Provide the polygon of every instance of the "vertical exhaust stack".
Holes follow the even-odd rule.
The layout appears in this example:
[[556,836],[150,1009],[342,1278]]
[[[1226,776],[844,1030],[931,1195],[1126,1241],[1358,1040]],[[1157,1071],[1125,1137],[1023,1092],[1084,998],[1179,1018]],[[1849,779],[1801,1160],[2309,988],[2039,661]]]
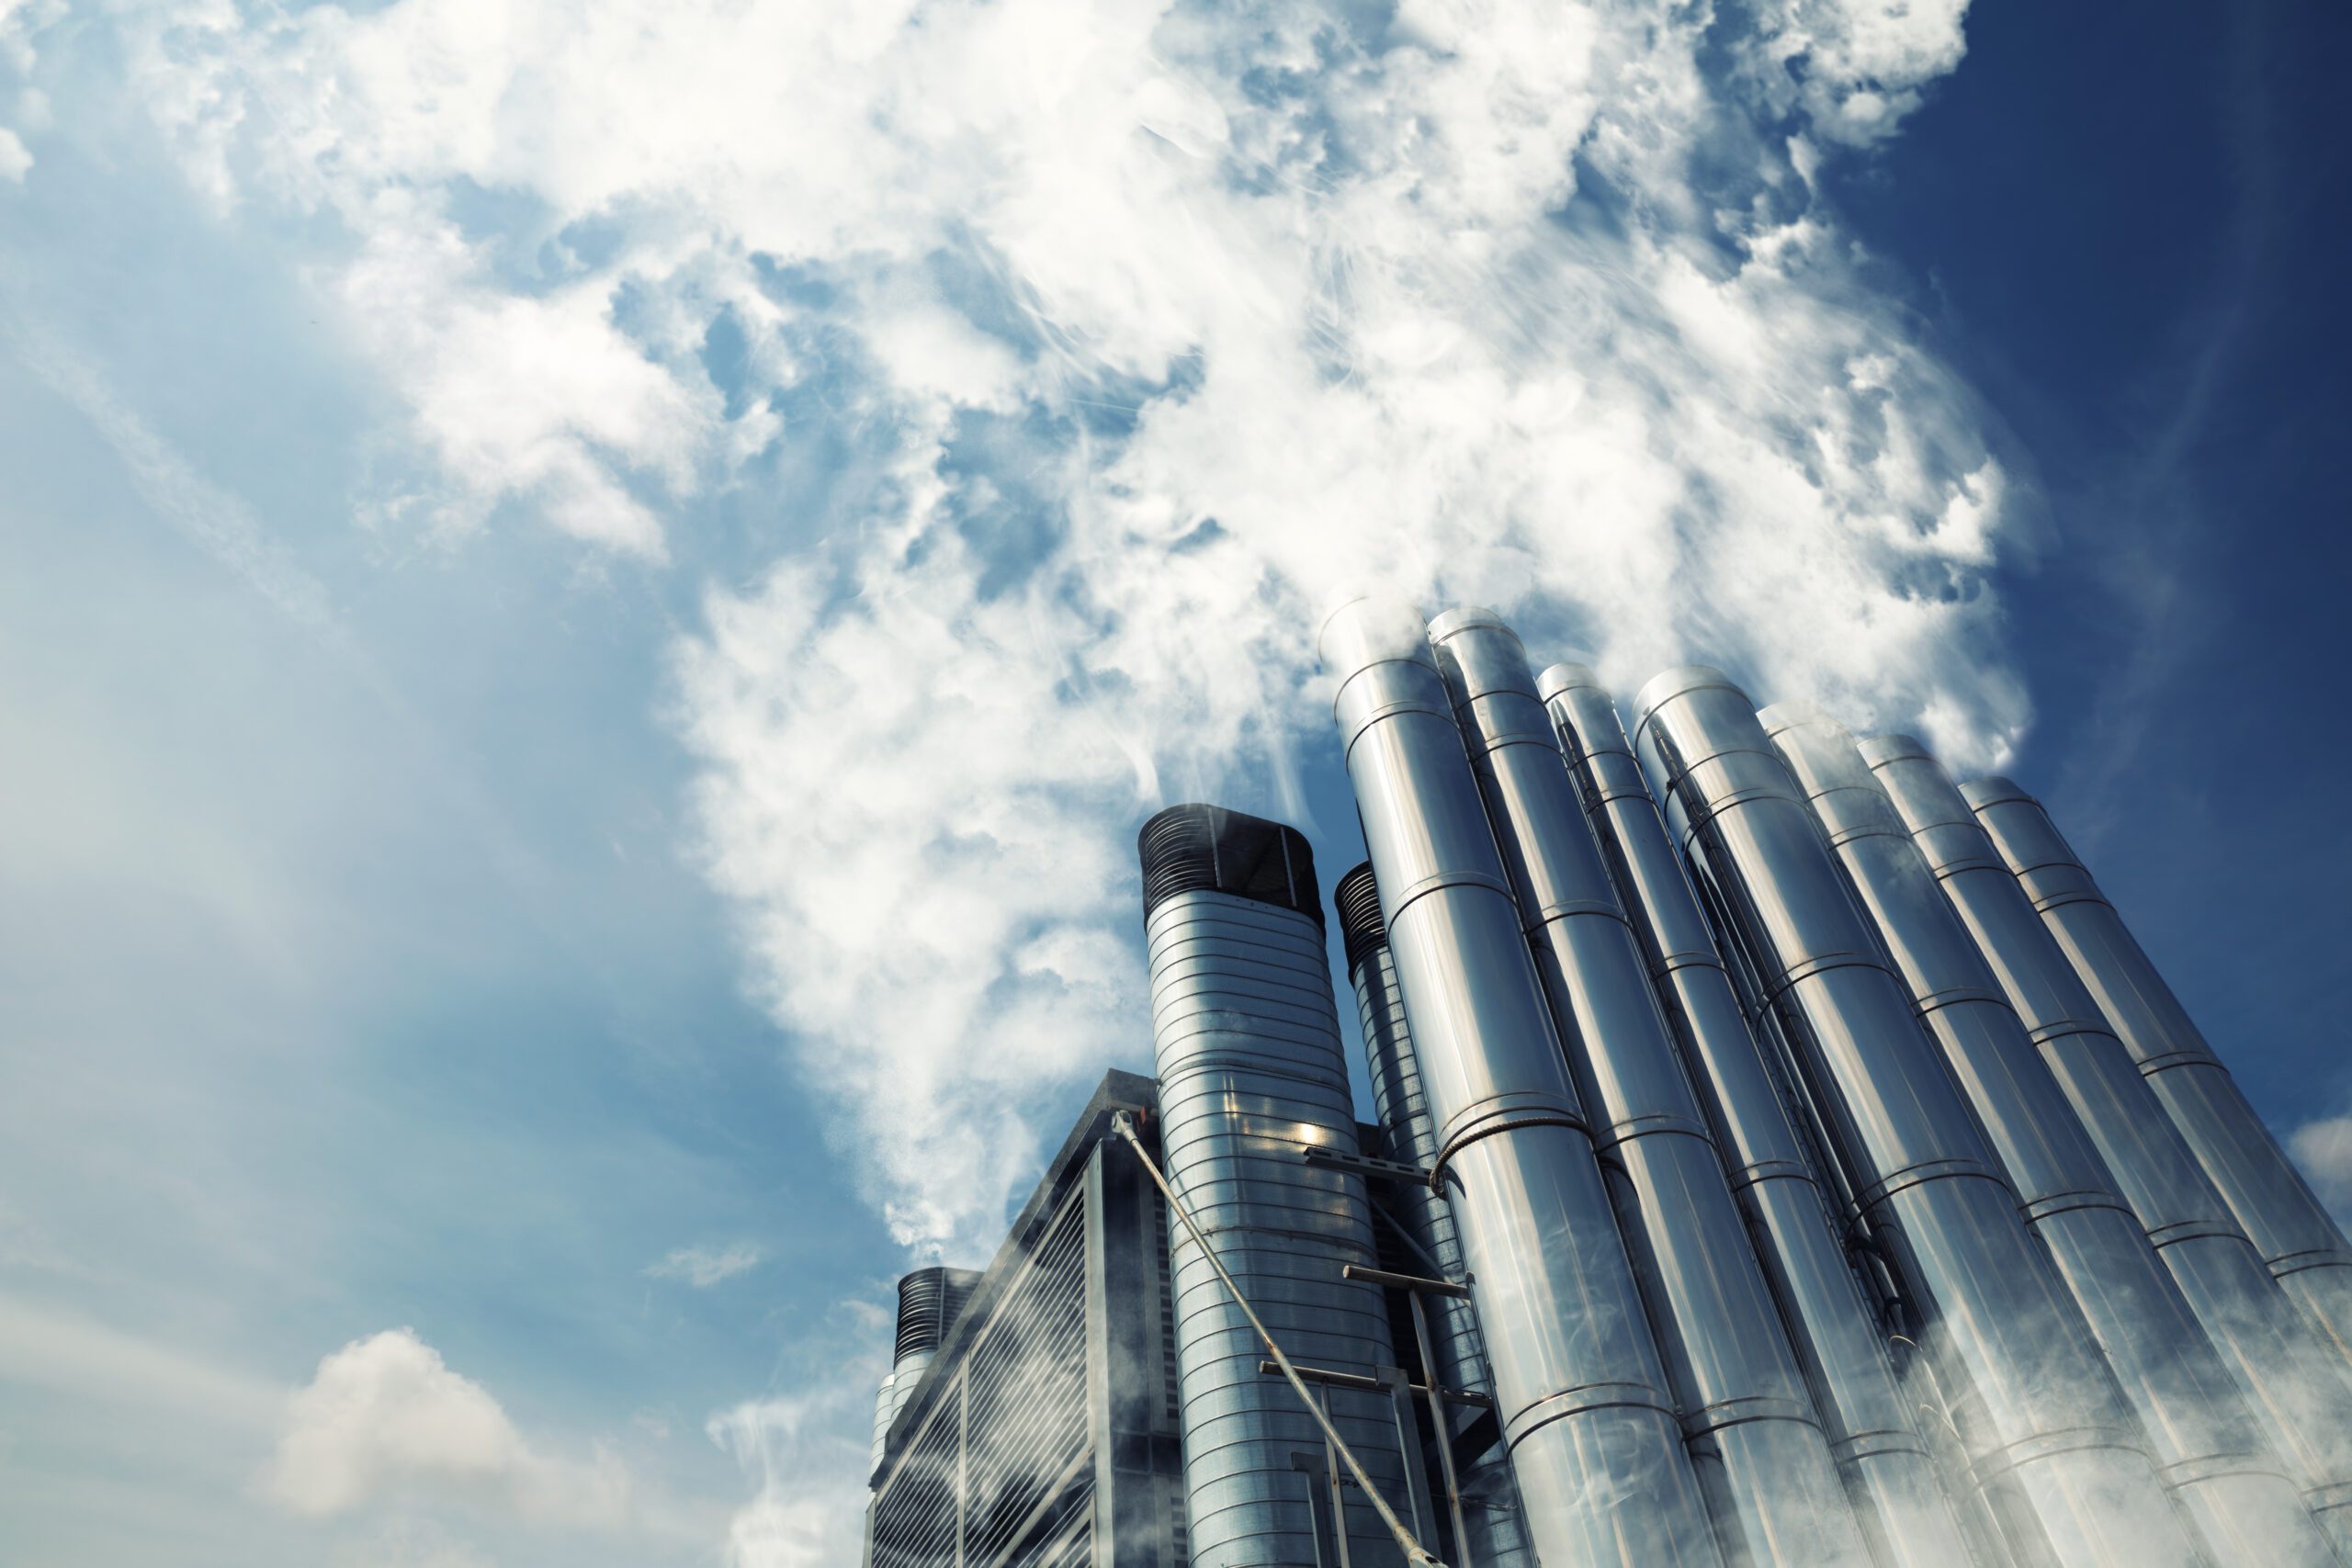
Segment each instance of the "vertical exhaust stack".
[[[1356,1128],[1325,947],[1321,899],[1306,840],[1293,829],[1218,807],[1193,805],[1163,810],[1139,834],[1161,1121],[1160,1142],[1168,1176],[1241,1291],[1293,1359],[1324,1370],[1373,1380],[1396,1364],[1381,1288],[1344,1278],[1346,1266],[1377,1267],[1370,1213],[1361,1177],[1304,1157],[1311,1146],[1355,1150]],[[1260,1371],[1262,1347],[1190,1231],[1171,1214],[1170,1252],[1188,1512],[1195,1568],[1255,1568],[1326,1561],[1336,1544],[1319,1540],[1331,1510],[1323,1437],[1290,1386]],[[1331,1421],[1400,1515],[1408,1493],[1390,1396],[1337,1386],[1322,1389]],[[1351,1492],[1342,1514],[1346,1559],[1360,1568],[1396,1564],[1402,1554],[1370,1505]]]
[[1335,708],[1439,1145],[1435,1177],[1450,1194],[1493,1371],[1500,1416],[1538,1560],[1562,1568],[1706,1568],[1721,1562],[1634,1281],[1464,746],[1419,616],[1403,605],[1358,599],[1339,608],[1320,629],[1321,656],[1339,685]]
[[2085,1568],[2192,1568],[2202,1561],[2177,1520],[2078,1314],[2024,1227],[1984,1134],[1912,1012],[1910,995],[1892,970],[1746,695],[1715,670],[1686,666],[1656,677],[1636,697],[1636,742],[1699,876],[1706,880],[1793,1043],[1800,1068],[1847,1165],[1857,1214],[1870,1221],[1920,1308],[1927,1355],[1983,1490],[2019,1563]]
[[1742,1009],[1611,699],[1590,670],[1557,664],[1538,682],[1617,889],[1636,932],[1767,1270],[1877,1560],[1887,1568],[1964,1568],[1969,1557],[1956,1519],[1887,1356],[1884,1335],[1832,1229],[1827,1203]]
[[[1433,1168],[1440,1152],[1436,1131],[1422,1086],[1372,866],[1367,863],[1344,874],[1335,886],[1333,902],[1340,914],[1351,981],[1356,993],[1377,1125],[1381,1128],[1388,1159],[1423,1168]],[[1485,1453],[1472,1456],[1464,1472],[1464,1526],[1473,1539],[1457,1546],[1467,1568],[1535,1568],[1522,1529],[1522,1507],[1498,1432],[1497,1441]],[[1433,1296],[1425,1302],[1431,1343],[1430,1380],[1447,1388],[1492,1395],[1494,1391],[1475,1310],[1469,1300]],[[1466,1272],[1460,1238],[1447,1201],[1423,1183],[1400,1184],[1394,1195],[1396,1220],[1437,1277],[1459,1282]]]
[[878,1384],[871,1442],[868,1472],[870,1486],[880,1469],[887,1451],[887,1442],[891,1422],[896,1411],[892,1397],[895,1372],[886,1372]]
[[1861,1568],[1868,1559],[1829,1450],[1693,1092],[1676,1055],[1637,943],[1594,844],[1518,638],[1490,611],[1460,608],[1437,616],[1428,628],[1558,1029],[1680,1408],[1682,1427],[1728,1560],[1770,1568]]
[[2279,1281],[2343,1358],[2352,1359],[2352,1247],[2253,1109],[2129,930],[2037,800],[2004,778],[1993,777],[1961,786],[1965,800],[2177,1125]]
[[2338,1364],[2263,1267],[2261,1258],[2040,917],[1946,771],[1913,737],[1890,734],[1863,740],[1860,748],[1954,909],[1984,955],[2213,1347],[2245,1393],[2273,1451],[2294,1465],[2312,1508],[2343,1553],[2352,1552],[2352,1486],[2341,1483],[2352,1448],[2352,1401]]
[[889,1382],[889,1415],[885,1435],[917,1393],[929,1365],[981,1277],[979,1272],[935,1266],[911,1271],[899,1279],[893,1368]]
[[2154,1252],[2060,1086],[1977,947],[1941,895],[1935,877],[1849,733],[1806,704],[1768,707],[1758,718],[1806,796],[1851,889],[1875,923],[1923,1021],[1973,1108],[2014,1189],[2026,1224],[2044,1244],[2136,1416],[2162,1478],[2214,1562],[2223,1568],[2332,1568],[2335,1554],[2305,1509],[2296,1486],[2264,1448],[2237,1387]]

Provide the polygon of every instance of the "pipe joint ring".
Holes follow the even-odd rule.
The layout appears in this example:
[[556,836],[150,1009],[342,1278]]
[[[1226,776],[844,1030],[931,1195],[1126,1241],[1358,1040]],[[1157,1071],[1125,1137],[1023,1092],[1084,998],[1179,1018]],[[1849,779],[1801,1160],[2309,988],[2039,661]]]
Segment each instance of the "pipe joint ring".
[[1932,1458],[1925,1444],[1912,1433],[1892,1430],[1862,1433],[1833,1441],[1831,1447],[1834,1457],[1843,1465],[1857,1465],[1880,1457],[1900,1455],[1927,1460]]
[[2352,1251],[2331,1247],[2312,1249],[2284,1254],[2266,1260],[2266,1267],[2275,1279],[2283,1279],[2293,1274],[2318,1268],[2352,1268]]
[[1430,1166],[1427,1180],[1430,1191],[1441,1198],[1444,1197],[1451,1162],[1463,1148],[1489,1137],[1535,1127],[1553,1126],[1567,1128],[1589,1139],[1591,1134],[1589,1125],[1580,1115],[1555,1111],[1532,1111],[1516,1112],[1507,1111],[1494,1120],[1474,1125],[1453,1134],[1441,1149]]
[[2149,1228],[2145,1234],[2153,1248],[2159,1250],[2177,1244],[2197,1240],[2218,1239],[2251,1244],[2245,1234],[2234,1220],[2223,1217],[2213,1217],[2181,1221]]
[[1537,1428],[1560,1421],[1610,1410],[1631,1410],[1653,1413],[1669,1431],[1678,1427],[1678,1413],[1658,1389],[1647,1384],[1633,1382],[1600,1382],[1579,1385],[1551,1394],[1510,1416],[1504,1424],[1505,1442],[1514,1449]]
[[2008,1185],[1991,1167],[1972,1158],[1949,1158],[1922,1162],[1891,1172],[1877,1182],[1855,1191],[1851,1207],[1861,1215],[1885,1205],[1894,1196],[1911,1188],[1943,1179],[1983,1179],[2009,1192]]
[[1973,1458],[1968,1466],[1979,1486],[1988,1486],[2004,1474],[2030,1464],[2074,1453],[2105,1450],[2145,1455],[2123,1430],[2107,1426],[2086,1426],[2042,1432]]
[[2234,1476],[2265,1476],[2286,1480],[2284,1473],[2260,1455],[2251,1452],[2225,1452],[2192,1458],[2156,1467],[2160,1481],[2170,1491]]
[[1813,1408],[1806,1402],[1789,1398],[1759,1395],[1723,1401],[1680,1416],[1680,1422],[1686,1439],[1694,1441],[1731,1427],[1761,1421],[1792,1421],[1819,1430]]
[[1442,870],[1422,877],[1401,887],[1389,899],[1384,916],[1392,936],[1408,908],[1424,896],[1451,889],[1475,887],[1510,897],[1512,891],[1505,879],[1481,872],[1466,870]]
[[2095,1188],[2047,1195],[2019,1203],[2018,1213],[2026,1224],[2032,1225],[2065,1213],[2086,1210],[2110,1210],[2136,1217],[2129,1205],[2114,1193]]

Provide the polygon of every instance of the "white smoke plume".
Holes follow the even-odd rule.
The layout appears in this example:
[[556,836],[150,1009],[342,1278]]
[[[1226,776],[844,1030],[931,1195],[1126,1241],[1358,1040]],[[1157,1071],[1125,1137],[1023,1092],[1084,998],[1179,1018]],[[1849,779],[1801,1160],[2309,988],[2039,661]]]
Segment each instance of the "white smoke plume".
[[196,182],[226,209],[293,214],[329,235],[315,286],[395,391],[417,461],[368,502],[374,515],[457,536],[522,506],[618,559],[686,560],[715,495],[771,490],[781,523],[763,579],[707,592],[707,624],[677,649],[677,725],[702,764],[703,858],[742,912],[751,970],[908,1245],[970,1259],[985,1251],[1035,1151],[1032,1111],[1143,1039],[1129,835],[1149,809],[1241,778],[1293,807],[1301,749],[1329,746],[1310,613],[1335,578],[1497,605],[1542,640],[1572,638],[1623,684],[1692,655],[1732,665],[1764,696],[1804,694],[1928,735],[1955,762],[1996,760],[2026,720],[1984,577],[2011,539],[2012,490],[1973,400],[1880,287],[1816,185],[1822,164],[1883,140],[1964,52],[1958,0],[1765,0],[1724,5],[1500,0],[1216,4],[1151,0],[398,0],[364,10],[153,0],[114,13],[146,99]]

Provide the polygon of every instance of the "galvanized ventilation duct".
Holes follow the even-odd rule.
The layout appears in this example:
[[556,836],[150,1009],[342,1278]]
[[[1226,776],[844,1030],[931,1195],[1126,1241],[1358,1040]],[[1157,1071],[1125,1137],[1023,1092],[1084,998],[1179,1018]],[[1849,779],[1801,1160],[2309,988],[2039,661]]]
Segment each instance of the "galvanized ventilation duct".
[[[1304,1157],[1316,1145],[1354,1153],[1356,1134],[1310,852],[1296,830],[1240,813],[1192,804],[1157,815],[1140,835],[1165,1171],[1244,1294],[1294,1360],[1368,1380],[1389,1375],[1396,1364],[1381,1289],[1342,1278],[1345,1266],[1377,1266],[1371,1218],[1361,1177]],[[1262,1348],[1190,1233],[1177,1225],[1170,1235],[1188,1510],[1193,1568],[1255,1568],[1335,1561],[1323,1439],[1290,1386],[1260,1371]],[[1327,1407],[1335,1425],[1399,1516],[1410,1508],[1395,1403],[1386,1395],[1330,1386]],[[1343,1509],[1348,1561],[1361,1568],[1396,1563],[1401,1553],[1371,1507],[1352,1495]]]
[[1324,665],[1339,682],[1335,708],[1439,1145],[1436,1164],[1448,1186],[1494,1376],[1498,1405],[1538,1558],[1559,1568],[1709,1564],[1719,1560],[1669,1390],[1594,1156],[1588,1123],[1571,1083],[1453,715],[1419,616],[1403,605],[1356,600],[1331,615],[1318,637]]
[[1568,1061],[1680,1409],[1681,1425],[1727,1559],[1768,1568],[1862,1568],[1866,1554],[1828,1447],[1702,1115],[1654,995],[1640,948],[1595,846],[1518,638],[1488,611],[1461,608],[1435,617],[1429,628]]
[[1849,732],[1806,704],[1768,707],[1758,719],[1801,785],[1854,892],[1876,923],[1920,1017],[1973,1105],[2016,1193],[2023,1219],[2048,1249],[2135,1414],[2162,1478],[2218,1568],[2328,1568],[2335,1558],[2279,1462],[2267,1452],[2242,1397],[2153,1248],[2058,1083],[1983,956],[1938,889],[1936,879]]
[[[1376,1123],[1381,1129],[1386,1158],[1422,1169],[1432,1166],[1440,1153],[1435,1128],[1422,1087],[1372,866],[1367,862],[1343,875],[1333,888],[1351,980],[1357,997]],[[1532,1568],[1534,1560],[1525,1539],[1520,1500],[1498,1429],[1496,1441],[1483,1453],[1469,1455],[1462,1481],[1468,1542],[1459,1547],[1466,1568]],[[1428,1298],[1433,1380],[1447,1389],[1493,1395],[1475,1307],[1467,1299]],[[1388,1196],[1396,1220],[1435,1277],[1458,1282],[1464,1275],[1464,1253],[1450,1206],[1423,1182],[1402,1182]]]
[[2352,1359],[2352,1247],[2276,1142],[2162,977],[2039,803],[2003,777],[1962,785],[1962,793],[2071,963],[2271,1269],[2343,1357]]
[[1630,916],[1791,1333],[1876,1559],[1887,1568],[1965,1568],[1970,1559],[1955,1516],[1889,1359],[1883,1328],[1838,1242],[1807,1150],[1783,1100],[1788,1093],[1759,1048],[1608,693],[1584,666],[1555,665],[1538,681],[1620,897]]
[[1636,696],[1636,741],[1642,760],[1668,799],[1669,818],[1792,1040],[1806,1087],[1846,1168],[1858,1219],[1867,1221],[1919,1306],[1927,1355],[1984,1493],[2018,1562],[2084,1568],[2192,1568],[2202,1561],[2174,1513],[2075,1306],[2024,1227],[1995,1154],[1941,1059],[1914,1017],[1910,995],[1892,968],[1747,697],[1717,671],[1690,666],[1657,677]]
[[2352,1458],[2352,1400],[2337,1361],[2266,1269],[2259,1255],[2074,969],[1946,771],[1910,736],[1865,739],[1859,746],[1947,897],[1988,962],[2208,1337],[2248,1396],[2274,1453],[2292,1463],[2313,1509],[2344,1552],[2352,1551],[2352,1485],[2343,1484],[2344,1467]]

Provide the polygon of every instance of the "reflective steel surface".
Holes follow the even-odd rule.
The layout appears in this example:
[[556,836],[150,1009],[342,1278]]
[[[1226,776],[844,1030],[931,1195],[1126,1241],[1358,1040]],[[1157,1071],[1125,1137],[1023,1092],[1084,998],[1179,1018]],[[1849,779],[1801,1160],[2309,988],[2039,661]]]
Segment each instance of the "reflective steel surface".
[[[1424,1094],[1393,954],[1379,913],[1372,867],[1367,863],[1342,877],[1334,891],[1347,931],[1350,976],[1356,992],[1376,1122],[1382,1128],[1387,1158],[1427,1169],[1440,1154],[1435,1124]],[[1535,1562],[1522,1529],[1521,1506],[1506,1450],[1498,1441],[1485,1454],[1467,1455],[1463,1487],[1468,1543],[1461,1568],[1521,1568]],[[1493,1389],[1474,1304],[1461,1298],[1426,1298],[1437,1380],[1446,1387],[1492,1394]],[[1431,1277],[1459,1281],[1464,1273],[1464,1252],[1449,1204],[1426,1185],[1399,1183],[1389,1196],[1396,1220],[1418,1248]]]
[[[1369,1378],[1396,1364],[1382,1291],[1341,1277],[1346,1265],[1377,1266],[1371,1215],[1361,1177],[1299,1157],[1308,1143],[1356,1148],[1355,1122],[1320,925],[1304,914],[1222,891],[1197,890],[1167,897],[1147,919],[1164,1170],[1238,1286],[1294,1360]],[[1193,1562],[1199,1568],[1271,1568],[1315,1562],[1315,1480],[1293,1468],[1293,1454],[1323,1455],[1324,1438],[1289,1385],[1259,1371],[1263,1348],[1190,1232],[1171,1219],[1170,1260]],[[1384,1394],[1329,1388],[1328,1414],[1393,1506],[1404,1512],[1408,1500],[1392,1406]],[[1402,1554],[1373,1509],[1358,1500],[1347,1509],[1351,1563],[1398,1564]]]
[[1453,1205],[1536,1556],[1553,1568],[1718,1563],[1721,1560],[1618,1227],[1464,749],[1419,616],[1402,604],[1360,599],[1340,608],[1321,629],[1322,661],[1340,682],[1336,710],[1439,1147],[1437,1164]]
[[1784,1031],[1851,1195],[1849,1219],[1863,1219],[1919,1314],[1924,1353],[1979,1485],[2018,1562],[2135,1568],[2203,1562],[2174,1510],[2074,1300],[2025,1228],[1996,1153],[1940,1055],[1913,1015],[1912,1001],[1746,696],[1715,671],[1686,666],[1656,678],[1636,696],[1636,745],[1699,878]]
[[1863,1565],[1867,1557],[1828,1447],[1713,1141],[1653,993],[1639,947],[1593,841],[1518,638],[1488,611],[1452,610],[1431,621],[1429,631],[1583,1104],[1679,1406],[1683,1428],[1728,1557],[1761,1564]]
[[2152,1247],[2060,1086],[1849,733],[1806,704],[1768,707],[1758,718],[1806,797],[1859,901],[1873,919],[1922,1019],[1969,1099],[2016,1192],[2023,1217],[2047,1247],[2134,1413],[2161,1473],[2214,1562],[2245,1568],[2290,1563],[2324,1568],[2336,1561],[2284,1468],[2267,1450],[2236,1385]]
[[1961,786],[1962,795],[2067,958],[2276,1277],[2340,1355],[2352,1361],[2352,1247],[2273,1137],[2041,805],[2005,778],[1989,778]]
[[1791,1122],[1781,1087],[1761,1054],[1609,694],[1582,665],[1547,669],[1538,681],[1612,879],[1632,921],[1788,1326],[1876,1558],[1889,1568],[1956,1568],[1969,1560],[1956,1519],[1886,1352],[1885,1333],[1838,1242],[1810,1156]]

